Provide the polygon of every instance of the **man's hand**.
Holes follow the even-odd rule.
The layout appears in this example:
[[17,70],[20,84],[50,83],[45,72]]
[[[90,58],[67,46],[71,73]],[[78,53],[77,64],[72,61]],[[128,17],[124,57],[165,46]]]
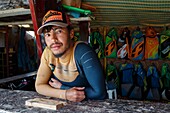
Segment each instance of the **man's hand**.
[[49,83],[51,87],[60,89],[60,88],[62,85],[59,81],[53,78],[51,78],[51,81],[50,79]]
[[79,102],[85,99],[85,96],[84,87],[75,87],[68,89],[66,92],[66,99],[70,101],[77,102]]

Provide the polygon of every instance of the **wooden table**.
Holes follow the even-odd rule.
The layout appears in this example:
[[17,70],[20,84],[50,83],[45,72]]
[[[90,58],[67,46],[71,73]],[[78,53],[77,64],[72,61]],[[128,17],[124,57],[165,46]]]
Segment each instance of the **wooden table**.
[[92,101],[92,100],[80,102],[78,103],[70,102],[69,101],[67,105],[61,108],[56,111],[47,109],[31,107],[26,106],[25,103],[26,100],[36,98],[48,98],[41,95],[40,95],[33,91],[28,91],[14,90],[0,89],[0,113],[54,113],[58,112],[73,113],[116,113],[129,113],[146,112],[144,113],[154,112],[165,113],[170,112],[170,104],[166,103],[152,102],[145,101],[129,100],[125,100],[121,99],[113,100],[109,99],[101,101]]

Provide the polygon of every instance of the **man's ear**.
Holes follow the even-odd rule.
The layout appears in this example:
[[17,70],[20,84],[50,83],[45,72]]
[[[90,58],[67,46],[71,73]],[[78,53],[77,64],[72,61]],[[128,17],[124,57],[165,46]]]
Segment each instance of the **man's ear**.
[[74,38],[74,30],[72,30],[74,29],[70,30],[70,37],[71,39]]

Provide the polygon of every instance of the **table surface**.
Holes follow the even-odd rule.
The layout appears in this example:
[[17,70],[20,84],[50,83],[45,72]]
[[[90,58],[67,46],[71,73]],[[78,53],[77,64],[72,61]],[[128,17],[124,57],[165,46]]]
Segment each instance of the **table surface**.
[[111,99],[101,100],[96,101],[92,100],[75,103],[76,102],[69,102],[63,107],[57,110],[58,111],[40,108],[32,107],[25,106],[25,101],[29,99],[38,98],[49,98],[41,95],[40,95],[36,92],[32,91],[12,90],[4,89],[0,89],[0,113],[54,113],[58,112],[66,113],[138,113],[142,112],[148,113],[153,112],[153,113],[157,112],[162,113],[166,113],[170,112],[170,104],[166,103],[154,102],[145,101],[131,100],[119,99],[115,100]]

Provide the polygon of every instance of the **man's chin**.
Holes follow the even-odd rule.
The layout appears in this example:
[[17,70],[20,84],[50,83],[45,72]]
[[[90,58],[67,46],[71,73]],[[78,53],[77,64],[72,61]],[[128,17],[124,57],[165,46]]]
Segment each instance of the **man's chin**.
[[55,53],[53,53],[55,57],[58,58],[59,58],[63,56],[65,52],[61,53],[54,54]]

